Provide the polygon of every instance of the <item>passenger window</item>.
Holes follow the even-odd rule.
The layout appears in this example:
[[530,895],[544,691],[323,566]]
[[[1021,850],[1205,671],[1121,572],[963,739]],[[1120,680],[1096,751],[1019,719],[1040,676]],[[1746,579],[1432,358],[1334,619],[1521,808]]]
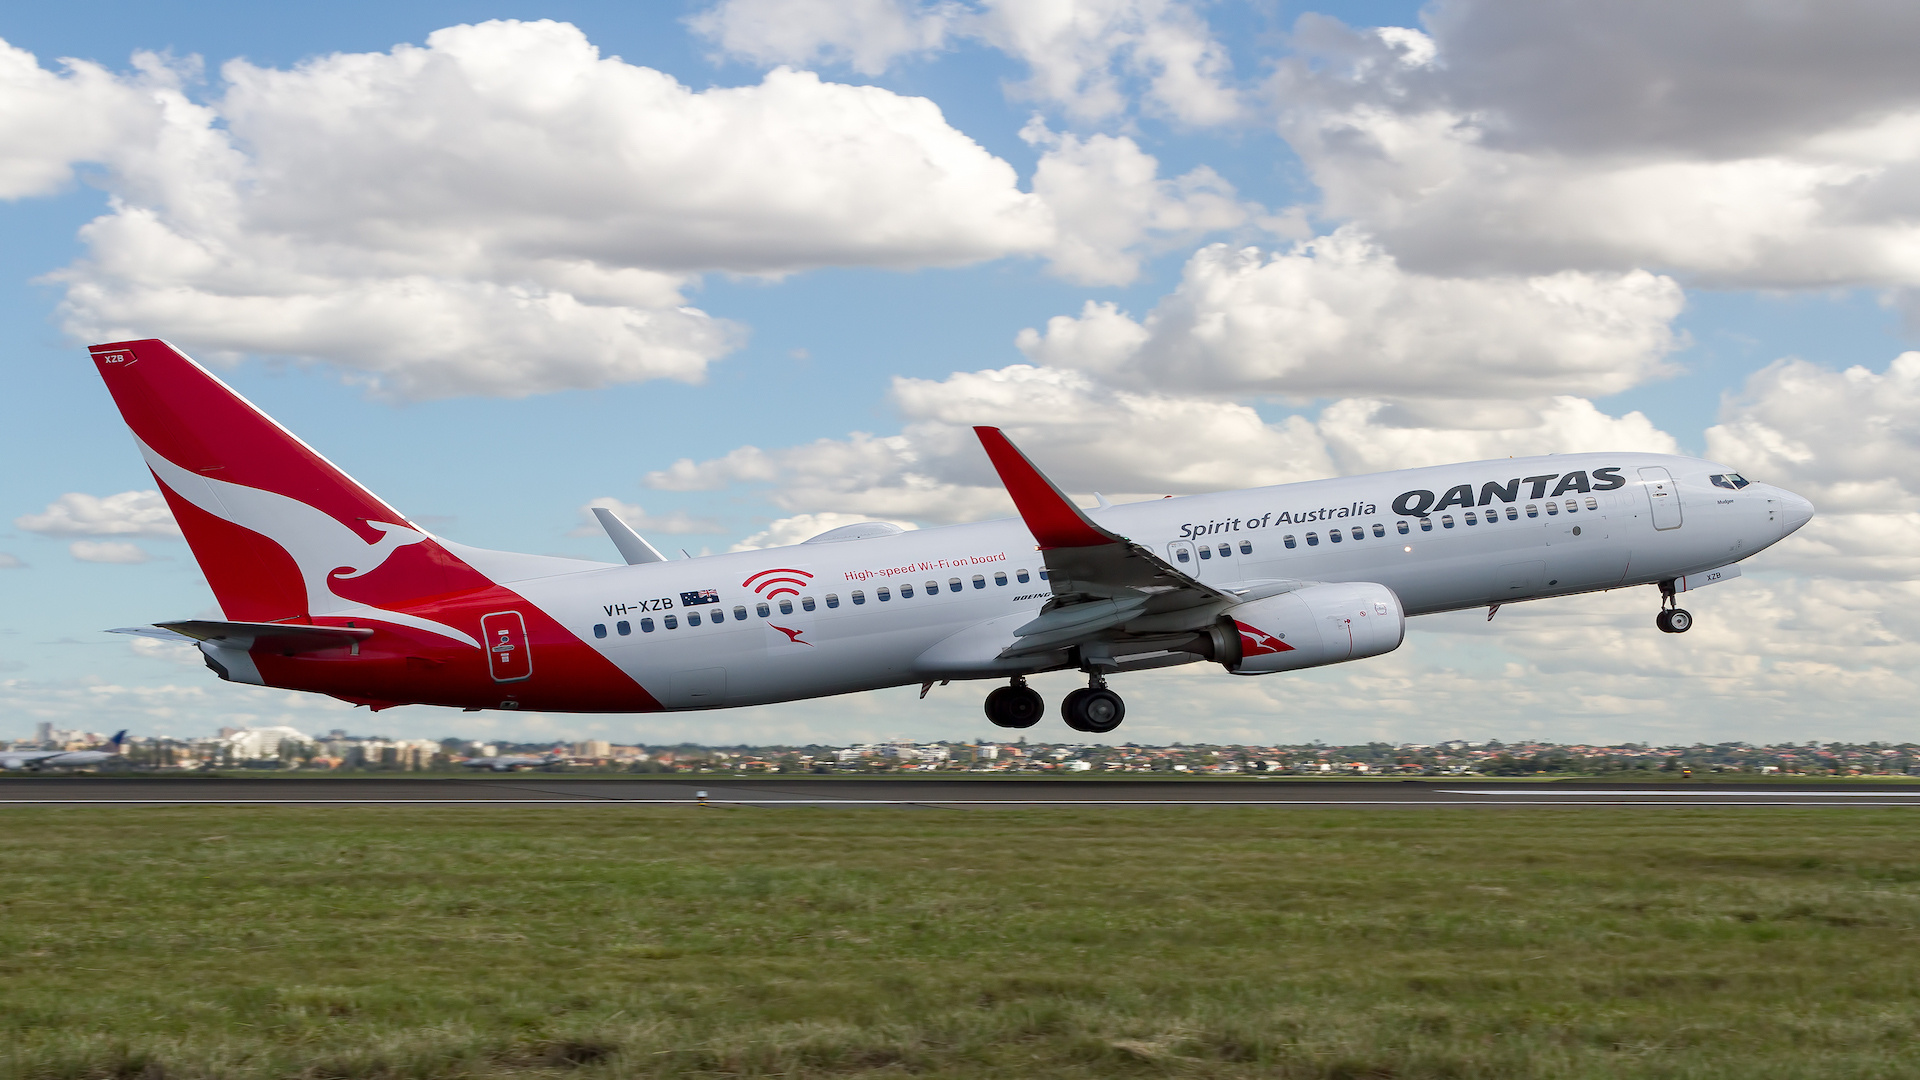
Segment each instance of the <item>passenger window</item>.
[[780,613],[784,615],[788,615],[793,613],[793,605],[791,600],[782,598],[778,603]]
[[655,627],[652,618],[642,618],[640,621],[640,628],[643,633],[649,633],[654,632]]
[[1232,551],[1230,544],[1223,543],[1218,546],[1218,553],[1221,558],[1231,557]]
[[1288,549],[1296,549],[1296,540],[1293,535],[1289,534],[1283,536],[1283,546]]
[[701,615],[697,612],[689,612],[687,616],[687,623],[690,627],[702,625]]
[[733,616],[736,621],[746,621],[748,614],[744,606],[736,606],[733,610]]
[[994,576],[994,582],[996,586],[1005,586],[1008,582],[1008,577],[1004,571],[997,571]]
[[631,634],[631,625],[626,621],[620,621],[616,623],[616,632],[622,636],[626,636]]
[[972,579],[974,589],[984,589],[987,585],[984,577],[980,575],[974,575]]
[[854,590],[850,596],[852,603],[857,606],[864,605],[865,601],[865,593],[861,590]]
[[1419,519],[1421,531],[1425,532],[1432,531],[1433,526],[1431,518],[1424,517]]
[[1023,568],[1016,571],[1016,580],[1020,583],[1026,583],[1030,580],[1028,571]]
[[769,617],[770,613],[770,609],[768,603],[761,602],[756,605],[756,612],[759,617],[764,618]]
[[1377,538],[1383,538],[1386,534],[1385,526],[1381,523],[1373,523],[1372,528],[1373,536]]
[[940,590],[938,581],[928,581],[926,584],[926,593],[930,596],[937,596]]
[[1465,524],[1470,526],[1478,524],[1475,511],[1466,511],[1463,516]]
[[840,604],[839,597],[835,594],[827,594],[824,598],[826,606],[830,609],[837,609]]
[[879,587],[876,591],[876,597],[879,602],[888,602],[891,598],[890,588],[885,587]]
[[1505,509],[1506,516],[1508,520],[1517,520],[1519,515],[1518,507],[1513,505],[1508,505]]
[[1587,510],[1596,510],[1599,504],[1597,498],[1590,496],[1585,499]]
[[1537,518],[1539,515],[1537,506],[1534,504],[1527,504],[1525,508],[1527,518]]
[[1250,541],[1242,540],[1239,546],[1241,555],[1249,555],[1252,551],[1252,545]]
[[1305,539],[1308,546],[1317,546],[1319,542],[1317,534],[1313,532],[1309,532],[1305,534]]
[[948,587],[950,592],[960,592],[963,588],[963,584],[960,578],[955,577],[949,580]]
[[801,600],[801,607],[806,611],[810,612],[816,610],[816,603],[813,597],[809,596],[804,596]]
[[1574,499],[1568,499],[1566,502],[1566,508],[1569,513],[1573,513],[1578,511],[1578,501]]
[[[1187,548],[1181,547],[1175,551],[1176,562],[1184,563],[1189,563],[1191,559]],[[1026,580],[1023,576],[1022,580]]]
[[607,635],[607,628],[605,624],[596,624],[593,629],[594,638],[605,638]]
[[1455,525],[1454,518],[1450,515],[1442,515],[1441,522],[1444,529],[1453,529]]
[[1050,580],[1050,576],[1049,571],[1045,569],[1041,569],[1038,572],[1039,579],[1045,581]]
[[710,613],[713,622],[717,624],[724,623],[725,619],[723,609],[716,608]]
[[1546,502],[1545,508],[1548,515],[1555,516],[1559,513],[1559,507],[1557,503],[1551,502]]
[[1361,527],[1353,527],[1351,531],[1352,538],[1355,540],[1360,540],[1364,538],[1365,534],[1365,530]]
[[902,598],[912,598],[914,595],[914,587],[910,584],[903,584],[900,588],[900,594]]
[[1198,548],[1198,555],[1201,560],[1210,560],[1212,557],[1212,550],[1204,545]]
[[1408,522],[1404,520],[1396,521],[1397,532],[1402,535],[1407,535],[1410,531],[1410,527]]
[[666,615],[663,619],[663,624],[665,629],[672,630],[678,628],[678,621],[676,616],[672,615]]
[[1344,538],[1340,529],[1336,528],[1329,529],[1328,538],[1329,542],[1334,543],[1341,543]]

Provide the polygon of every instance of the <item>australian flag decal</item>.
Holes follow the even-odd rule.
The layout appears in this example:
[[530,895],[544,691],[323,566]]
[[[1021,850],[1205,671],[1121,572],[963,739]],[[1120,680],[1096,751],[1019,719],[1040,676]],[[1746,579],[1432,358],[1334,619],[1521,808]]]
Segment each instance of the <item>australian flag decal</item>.
[[715,589],[703,589],[703,590],[680,592],[681,606],[686,607],[719,603],[720,599]]

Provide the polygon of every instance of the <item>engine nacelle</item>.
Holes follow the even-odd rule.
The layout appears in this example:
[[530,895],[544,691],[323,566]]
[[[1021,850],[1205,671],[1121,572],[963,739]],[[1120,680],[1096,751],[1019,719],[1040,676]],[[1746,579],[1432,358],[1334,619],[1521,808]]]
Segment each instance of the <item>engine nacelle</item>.
[[1357,582],[1315,585],[1232,607],[1210,630],[1213,658],[1233,673],[1251,675],[1308,668],[1380,655],[1396,649],[1404,639],[1405,615],[1396,593],[1377,583]]

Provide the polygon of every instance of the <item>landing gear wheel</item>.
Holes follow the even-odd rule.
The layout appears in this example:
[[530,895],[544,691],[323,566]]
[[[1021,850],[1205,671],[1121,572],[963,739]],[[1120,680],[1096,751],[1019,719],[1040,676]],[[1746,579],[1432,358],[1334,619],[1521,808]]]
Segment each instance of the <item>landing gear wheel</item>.
[[1022,729],[1034,726],[1044,715],[1045,706],[1044,699],[1022,681],[1014,685],[998,688],[988,695],[985,701],[985,713],[992,724],[1003,728]]
[[1662,608],[1656,616],[1656,626],[1662,633],[1675,633],[1670,623],[1671,610]]
[[1687,610],[1676,607],[1667,611],[1666,629],[1671,633],[1685,633],[1692,627],[1692,616]]
[[1125,705],[1119,695],[1103,686],[1079,689],[1069,694],[1062,704],[1062,717],[1071,729],[1085,733],[1102,734],[1113,731],[1125,718]]

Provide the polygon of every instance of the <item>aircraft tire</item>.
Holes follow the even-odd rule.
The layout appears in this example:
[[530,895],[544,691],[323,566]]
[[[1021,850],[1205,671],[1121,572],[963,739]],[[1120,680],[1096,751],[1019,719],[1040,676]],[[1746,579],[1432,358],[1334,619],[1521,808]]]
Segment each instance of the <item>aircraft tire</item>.
[[1116,729],[1125,718],[1125,705],[1119,695],[1108,689],[1091,687],[1077,690],[1069,694],[1062,704],[1063,719],[1072,730],[1094,734],[1103,734]]
[[1045,702],[1038,692],[1026,686],[1007,686],[996,689],[988,695],[985,701],[985,713],[990,722],[1001,728],[1023,729],[1034,726],[1044,715]]
[[1657,629],[1664,633],[1675,633],[1670,621],[1671,610],[1666,609],[1662,609],[1657,615],[1655,620]]
[[1675,608],[1667,611],[1667,630],[1672,633],[1686,633],[1693,624],[1692,615],[1685,609]]

